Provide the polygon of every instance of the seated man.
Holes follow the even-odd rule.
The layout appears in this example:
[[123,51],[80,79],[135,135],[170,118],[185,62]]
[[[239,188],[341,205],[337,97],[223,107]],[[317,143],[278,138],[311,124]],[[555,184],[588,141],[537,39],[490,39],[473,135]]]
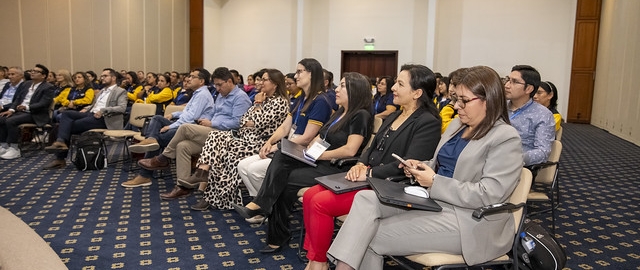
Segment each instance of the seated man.
[[[197,89],[193,94],[193,98],[189,101],[183,111],[173,113],[163,116],[157,115],[152,118],[147,128],[148,135],[144,140],[137,144],[129,146],[129,151],[137,153],[145,153],[145,158],[150,158],[159,154],[160,147],[166,147],[175,135],[179,127],[185,124],[193,123],[201,119],[211,119],[215,111],[213,98],[207,88],[209,83],[210,73],[206,69],[200,68],[192,71],[189,77],[185,80],[186,86],[190,89]],[[133,179],[122,183],[122,187],[137,187],[150,185],[153,171],[142,168],[139,174]],[[172,123],[172,118],[179,118]]]
[[18,146],[19,136],[19,125],[27,123],[34,123],[38,126],[43,126],[50,122],[49,110],[54,96],[55,87],[46,81],[49,71],[44,65],[37,64],[34,69],[30,71],[31,77],[31,81],[26,82],[24,88],[18,88],[12,102],[7,111],[0,113],[0,158],[5,159],[15,159],[21,156],[20,150]]
[[508,101],[508,113],[511,124],[518,132],[521,138],[524,158],[525,167],[536,164],[546,162],[551,151],[551,146],[555,136],[555,125],[552,113],[545,107],[533,101],[533,97],[541,82],[540,75],[536,69],[527,65],[517,65],[512,68],[510,75],[506,77],[505,88],[505,95]]
[[11,106],[17,96],[16,93],[20,92],[21,90],[27,84],[24,84],[24,73],[21,67],[10,67],[7,73],[8,77],[8,82],[5,84],[0,93],[0,104],[1,106],[0,111],[7,111]]
[[[138,163],[142,168],[149,170],[155,170],[168,168],[170,164],[168,159],[176,159],[176,167],[177,179],[185,180],[191,176],[191,156],[201,153],[203,147],[210,131],[215,130],[225,130],[238,129],[240,126],[240,118],[248,109],[252,105],[247,95],[233,83],[233,79],[230,71],[224,67],[220,67],[213,71],[212,78],[215,86],[219,94],[214,105],[214,115],[209,119],[199,119],[196,124],[185,124],[180,126],[174,136],[165,148],[163,153],[152,158],[141,159]],[[133,152],[138,151],[145,148],[145,145],[153,144],[153,141],[144,141],[139,143],[139,147],[129,148]],[[160,196],[165,199],[172,199],[178,196],[165,196],[165,193]],[[146,149],[155,149],[149,145]],[[190,194],[187,193],[182,196]]]
[[68,144],[72,134],[78,134],[93,129],[123,129],[123,115],[126,109],[127,103],[126,91],[116,85],[116,80],[117,72],[110,68],[105,68],[100,76],[102,84],[104,87],[94,99],[92,104],[79,111],[67,110],[62,112],[59,124],[58,137],[56,141],[50,146],[45,148],[46,151],[55,153],[56,157],[53,161],[46,165],[43,169],[57,169],[66,167],[66,158],[68,154]]

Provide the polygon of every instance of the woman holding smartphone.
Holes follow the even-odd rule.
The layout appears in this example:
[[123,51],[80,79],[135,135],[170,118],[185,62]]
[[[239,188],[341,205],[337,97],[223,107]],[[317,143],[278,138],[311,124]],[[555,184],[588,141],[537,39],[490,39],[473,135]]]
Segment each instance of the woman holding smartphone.
[[[394,104],[402,106],[404,110],[391,113],[384,121],[368,150],[360,156],[358,163],[348,171],[346,179],[352,181],[365,181],[367,176],[381,178],[403,175],[403,170],[397,167],[400,162],[393,157],[394,153],[405,158],[423,160],[432,158],[433,154],[440,139],[440,120],[433,100],[436,85],[435,74],[428,68],[421,65],[403,65],[399,74],[398,79],[391,89]],[[303,200],[303,214],[305,230],[304,248],[308,251],[307,256],[309,262],[306,269],[328,269],[327,255],[334,229],[334,218],[348,213],[357,191],[336,194],[320,185],[316,185],[304,193]]]

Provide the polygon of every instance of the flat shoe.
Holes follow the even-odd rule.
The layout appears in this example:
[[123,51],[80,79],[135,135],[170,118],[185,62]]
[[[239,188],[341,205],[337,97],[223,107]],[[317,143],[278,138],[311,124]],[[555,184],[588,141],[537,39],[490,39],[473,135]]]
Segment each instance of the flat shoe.
[[252,210],[244,206],[239,205],[234,203],[231,203],[231,204],[234,208],[236,212],[246,219],[251,218],[258,215],[262,215],[264,214],[262,210],[263,209]]

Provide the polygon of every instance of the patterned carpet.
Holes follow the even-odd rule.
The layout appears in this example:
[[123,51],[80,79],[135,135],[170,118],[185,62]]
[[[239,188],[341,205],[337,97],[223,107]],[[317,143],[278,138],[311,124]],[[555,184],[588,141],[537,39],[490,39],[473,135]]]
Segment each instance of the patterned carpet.
[[[197,201],[196,195],[174,201],[161,201],[158,194],[173,187],[174,180],[172,176],[159,179],[148,187],[129,189],[123,188],[118,184],[134,176],[117,163],[102,171],[79,172],[71,164],[65,170],[47,171],[39,169],[53,158],[43,152],[31,152],[27,157],[12,161],[0,160],[0,204],[22,219],[49,243],[70,269],[303,269],[304,265],[296,256],[297,238],[278,255],[264,255],[257,252],[264,244],[266,225],[250,225],[233,211],[210,210],[202,212],[189,210],[189,206]],[[569,258],[566,269],[640,269],[640,189],[638,185],[640,147],[620,139],[590,125],[565,124],[560,172],[562,199],[556,222],[559,241],[565,246]],[[547,226],[551,223],[548,215],[542,214],[533,219]],[[298,226],[299,218],[297,213],[291,226]],[[384,269],[400,269],[389,262]]]

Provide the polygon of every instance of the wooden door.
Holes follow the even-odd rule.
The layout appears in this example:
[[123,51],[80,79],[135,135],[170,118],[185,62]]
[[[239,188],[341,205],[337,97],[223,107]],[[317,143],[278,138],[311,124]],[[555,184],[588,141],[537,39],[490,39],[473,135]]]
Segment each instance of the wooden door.
[[398,70],[398,51],[342,51],[341,66],[341,75],[345,72],[358,72],[371,78],[386,76],[396,77]]
[[596,66],[598,42],[600,15],[602,0],[578,0],[575,28],[573,53],[568,110],[566,118],[568,122],[581,123],[590,123],[591,117]]

